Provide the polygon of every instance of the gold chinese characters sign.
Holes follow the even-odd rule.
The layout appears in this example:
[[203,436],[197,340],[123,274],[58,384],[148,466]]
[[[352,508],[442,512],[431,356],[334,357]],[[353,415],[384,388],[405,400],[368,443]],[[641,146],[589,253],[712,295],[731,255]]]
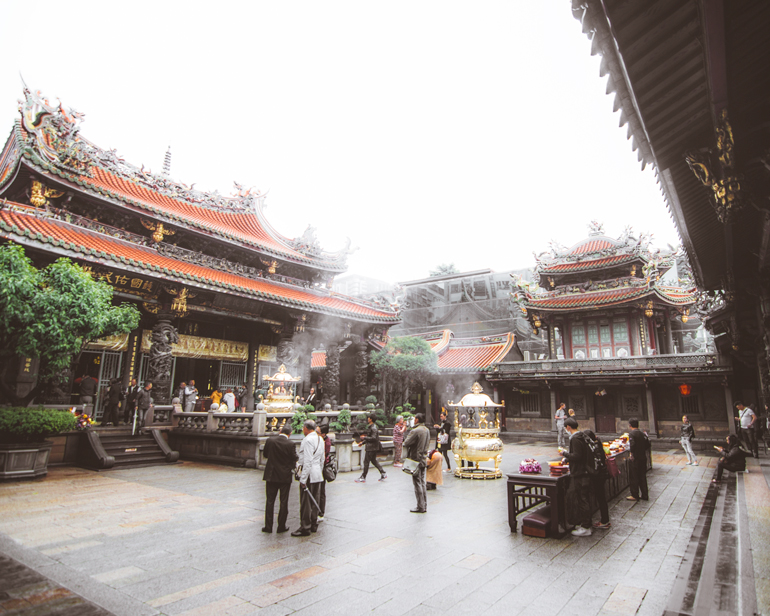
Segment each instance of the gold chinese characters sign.
[[258,356],[259,361],[264,362],[273,362],[277,361],[277,346],[259,345]]
[[[234,361],[244,362],[248,360],[249,344],[235,341],[179,335],[179,342],[172,345],[172,355],[176,357],[199,358]],[[144,330],[142,334],[141,352],[149,354],[152,338],[152,330]]]

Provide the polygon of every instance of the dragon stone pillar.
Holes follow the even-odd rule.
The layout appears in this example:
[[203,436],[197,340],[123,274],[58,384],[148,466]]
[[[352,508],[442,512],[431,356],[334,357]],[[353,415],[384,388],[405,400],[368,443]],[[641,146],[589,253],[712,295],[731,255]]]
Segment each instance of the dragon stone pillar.
[[161,313],[153,328],[150,348],[148,378],[153,384],[153,398],[155,404],[169,404],[171,391],[171,372],[173,363],[172,344],[179,342],[178,332],[171,322],[172,315],[167,313]]

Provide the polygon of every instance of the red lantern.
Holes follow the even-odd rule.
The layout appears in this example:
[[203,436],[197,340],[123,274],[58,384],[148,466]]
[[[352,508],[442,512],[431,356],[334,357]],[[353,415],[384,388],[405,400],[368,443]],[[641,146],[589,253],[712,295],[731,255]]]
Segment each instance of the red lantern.
[[683,396],[687,396],[690,395],[691,391],[691,386],[687,384],[682,384],[678,387],[680,392]]

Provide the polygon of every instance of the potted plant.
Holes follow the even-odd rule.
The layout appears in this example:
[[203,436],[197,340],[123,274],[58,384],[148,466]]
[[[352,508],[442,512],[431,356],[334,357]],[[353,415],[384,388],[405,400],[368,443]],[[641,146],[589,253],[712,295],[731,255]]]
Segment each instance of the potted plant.
[[4,481],[45,476],[50,452],[53,443],[44,438],[63,432],[75,429],[79,420],[69,411],[40,408],[12,407],[0,407],[0,480]]

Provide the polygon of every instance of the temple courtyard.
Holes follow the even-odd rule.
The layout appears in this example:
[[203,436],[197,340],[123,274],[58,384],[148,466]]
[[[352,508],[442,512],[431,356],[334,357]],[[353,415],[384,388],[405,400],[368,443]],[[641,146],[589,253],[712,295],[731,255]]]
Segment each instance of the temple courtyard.
[[[387,481],[378,483],[374,468],[366,484],[355,484],[356,473],[341,474],[327,489],[327,514],[317,533],[306,538],[262,533],[264,490],[261,471],[190,462],[98,473],[71,467],[53,467],[43,481],[0,484],[0,614],[230,615],[339,614],[442,614],[569,615],[770,614],[770,561],[766,549],[770,535],[770,459],[749,460],[750,474],[728,477],[719,487],[711,487],[717,458],[702,458],[700,467],[685,466],[682,451],[654,452],[649,502],[631,502],[622,497],[610,503],[612,529],[584,538],[542,539],[509,532],[505,481],[470,481],[445,475],[445,484],[429,494],[428,514],[411,514],[414,500],[410,476],[390,467]],[[515,473],[521,458],[556,459],[553,445],[535,442],[506,445],[502,470]],[[298,487],[292,486],[290,527],[298,528]]]

